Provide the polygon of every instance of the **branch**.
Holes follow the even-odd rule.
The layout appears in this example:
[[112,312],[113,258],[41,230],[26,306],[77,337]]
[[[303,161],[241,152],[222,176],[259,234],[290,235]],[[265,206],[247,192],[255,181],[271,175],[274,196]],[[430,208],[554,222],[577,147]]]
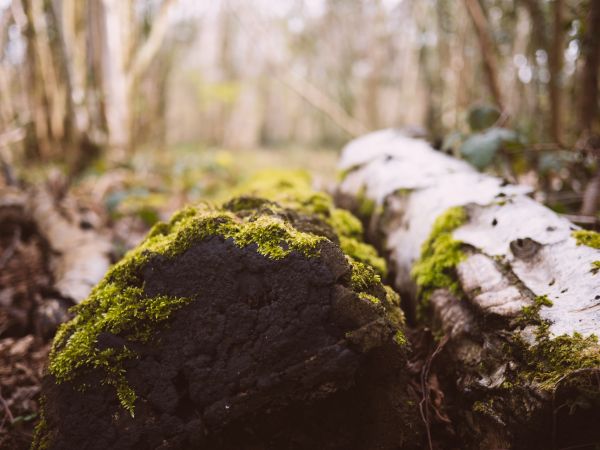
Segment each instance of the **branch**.
[[290,73],[283,75],[276,78],[314,107],[326,115],[338,126],[352,137],[356,137],[368,131],[364,124],[348,114],[343,108],[311,83]]
[[176,4],[177,0],[164,0],[157,15],[147,39],[142,46],[138,48],[133,57],[131,66],[128,73],[129,81],[133,82],[143,75],[159,50],[166,34],[168,27],[169,10]]
[[503,98],[497,77],[498,69],[492,37],[491,36],[489,23],[478,0],[464,0],[467,9],[477,33],[485,70],[488,80],[489,87],[492,95],[500,110],[504,112],[504,103]]

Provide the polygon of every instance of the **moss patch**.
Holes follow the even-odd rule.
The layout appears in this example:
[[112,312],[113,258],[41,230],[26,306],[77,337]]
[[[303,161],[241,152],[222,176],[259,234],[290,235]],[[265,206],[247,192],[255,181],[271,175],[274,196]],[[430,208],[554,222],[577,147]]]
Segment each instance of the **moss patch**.
[[532,381],[540,384],[543,389],[554,390],[558,382],[574,372],[583,369],[600,368],[600,347],[597,336],[593,335],[585,337],[576,332],[571,335],[564,334],[559,336],[551,336],[550,331],[550,322],[541,318],[540,311],[542,307],[551,307],[554,303],[545,295],[536,297],[533,305],[523,308],[523,313],[520,322],[523,326],[532,325],[537,327],[535,334],[535,343],[530,345],[516,338],[517,347],[523,351],[521,357],[527,368],[521,375],[521,383],[527,383]]
[[524,325],[531,324],[541,324],[540,311],[543,306],[549,307],[553,305],[553,302],[549,299],[547,295],[542,295],[535,298],[533,305],[523,307],[521,317],[519,317],[519,321]]
[[376,203],[366,195],[366,187],[364,186],[357,192],[356,197],[358,204],[357,211],[358,215],[363,218],[367,218],[371,217],[374,213],[376,209]]
[[597,274],[600,270],[600,261],[593,261],[592,263],[592,267],[591,271],[593,274]]
[[299,212],[311,216],[326,223],[333,231],[338,238],[340,246],[344,252],[349,255],[355,260],[373,267],[384,278],[387,273],[387,267],[384,259],[379,256],[374,248],[362,241],[364,233],[362,222],[349,212],[335,207],[333,200],[330,196],[322,192],[316,192],[312,189],[310,176],[305,171],[265,171],[260,173],[239,188],[237,193],[247,196],[258,196],[280,205],[283,209],[278,212],[285,215],[285,209]]
[[461,207],[453,207],[438,217],[434,223],[430,236],[424,243],[422,247],[420,260],[413,267],[412,274],[418,287],[422,300],[427,301],[433,291],[439,288],[447,288],[457,294],[460,289],[456,279],[455,268],[465,257],[462,247],[462,243],[453,238],[452,232],[467,221],[466,211]]
[[600,347],[596,334],[585,337],[578,333],[571,335],[563,335],[556,337],[551,337],[542,328],[537,337],[537,343],[526,352],[528,357],[529,369],[525,375],[529,378],[541,384],[544,388],[553,389],[560,380],[578,370],[585,369],[600,369]]
[[583,245],[597,249],[600,249],[600,233],[590,230],[577,230],[572,232],[572,237],[576,239],[578,245]]

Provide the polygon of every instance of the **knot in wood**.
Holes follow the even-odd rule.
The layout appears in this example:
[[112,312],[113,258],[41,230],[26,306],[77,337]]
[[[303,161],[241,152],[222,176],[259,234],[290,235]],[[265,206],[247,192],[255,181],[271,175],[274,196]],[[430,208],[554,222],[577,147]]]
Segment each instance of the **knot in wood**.
[[510,242],[510,249],[514,256],[520,259],[527,260],[533,258],[543,245],[538,242],[528,237],[526,238],[519,238],[514,240]]

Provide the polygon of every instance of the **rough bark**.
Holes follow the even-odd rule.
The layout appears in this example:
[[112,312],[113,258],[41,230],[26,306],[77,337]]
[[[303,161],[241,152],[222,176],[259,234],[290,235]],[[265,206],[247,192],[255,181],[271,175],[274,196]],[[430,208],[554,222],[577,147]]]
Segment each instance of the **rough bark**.
[[[181,211],[170,223],[157,226],[144,244],[113,269],[78,311],[78,316],[57,335],[50,360],[50,374],[44,382],[45,407],[34,448],[202,448],[211,449],[272,448],[308,449],[419,448],[416,403],[407,390],[405,349],[400,333],[399,310],[376,277],[359,289],[356,284],[355,267],[336,243],[338,234],[319,216],[249,197],[234,200],[218,210],[201,209]],[[142,304],[183,305],[159,323],[146,316],[143,307],[127,325],[102,327],[102,307],[110,305],[103,315],[111,315],[119,306],[119,292],[102,293],[114,288],[142,292]],[[92,329],[98,331],[91,348],[98,359],[104,351],[135,353],[109,364],[77,365],[86,355],[71,359],[76,376],[62,380],[60,362],[73,348],[71,344]],[[128,387],[121,391],[110,377],[112,364],[117,364]],[[307,254],[291,236],[317,244]],[[252,226],[259,233],[246,244],[241,243]],[[149,330],[151,338],[142,339],[140,330]],[[153,245],[164,237],[168,244]],[[129,389],[136,394],[122,396]]]
[[599,384],[600,352],[595,335],[600,328],[600,276],[597,272],[600,250],[589,246],[598,235],[576,232],[579,228],[530,198],[526,187],[510,185],[497,178],[479,173],[467,164],[436,151],[423,141],[410,139],[393,129],[371,134],[350,143],[343,151],[340,167],[346,174],[337,191],[340,202],[361,211],[368,222],[370,235],[386,252],[396,287],[401,293],[415,325],[431,327],[443,336],[437,359],[432,368],[439,378],[448,397],[451,419],[466,448],[580,448],[600,441],[600,435],[595,425],[600,417]]

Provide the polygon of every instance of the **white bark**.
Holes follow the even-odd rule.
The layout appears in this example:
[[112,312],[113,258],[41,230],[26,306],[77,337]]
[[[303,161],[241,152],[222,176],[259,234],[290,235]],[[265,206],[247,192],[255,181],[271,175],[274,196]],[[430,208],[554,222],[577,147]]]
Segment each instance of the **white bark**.
[[[385,237],[385,245],[397,275],[396,284],[401,287],[411,284],[410,270],[419,257],[422,244],[429,237],[434,220],[451,206],[467,206],[469,221],[454,232],[454,238],[474,247],[483,256],[501,261],[533,295],[525,296],[515,303],[516,295],[501,295],[492,312],[506,316],[514,316],[536,296],[547,295],[554,305],[540,309],[541,318],[552,321],[550,330],[555,335],[578,333],[589,335],[600,331],[600,276],[591,273],[592,262],[600,260],[600,250],[577,244],[571,233],[578,227],[527,196],[530,190],[524,186],[505,185],[501,179],[480,173],[465,162],[457,160],[433,149],[425,141],[408,138],[395,130],[384,130],[363,137],[352,142],[344,149],[339,168],[350,172],[340,186],[341,193],[356,196],[363,190],[366,197],[385,207],[386,224],[380,221],[379,226]],[[483,267],[481,256],[475,261],[469,258],[458,266],[462,283],[478,282],[483,291],[478,298],[485,297],[486,290],[496,291],[507,284],[499,280],[487,286],[474,269]],[[515,247],[520,240],[535,240],[531,255],[521,253]],[[487,273],[500,277],[498,269],[490,267]],[[465,273],[476,278],[470,281]]]
[[133,107],[133,94],[138,81],[144,74],[160,49],[167,32],[169,21],[169,12],[178,0],[164,0],[146,40],[134,49],[133,37],[134,27],[132,13],[132,5],[130,0],[102,0],[103,4],[106,42],[104,42],[103,57],[103,63],[105,72],[103,78],[105,86],[107,117],[110,145],[119,149],[129,149],[132,144],[132,138],[131,134]]
[[[435,150],[423,141],[409,138],[394,130],[383,130],[353,141],[343,151],[340,167],[346,174],[338,189],[338,202],[365,212],[373,208],[359,208],[367,199],[377,204],[369,218],[368,233],[385,249],[396,286],[412,311],[420,301],[410,270],[420,258],[422,245],[431,234],[434,221],[450,207],[464,207],[467,221],[452,232],[452,237],[461,243],[465,258],[452,270],[444,266],[442,275],[458,281],[460,292],[454,292],[451,286],[438,288],[430,292],[425,312],[417,321],[422,328],[431,328],[445,336],[435,351],[440,364],[430,370],[442,386],[452,408],[451,422],[465,449],[581,448],[600,439],[600,431],[592,425],[600,415],[600,403],[590,400],[584,408],[566,406],[597,397],[600,390],[597,382],[600,347],[591,338],[578,347],[561,347],[564,343],[584,340],[573,333],[587,336],[600,334],[600,274],[592,273],[592,262],[600,260],[600,250],[577,244],[571,235],[578,227],[528,197],[529,189],[523,186],[507,185],[497,178],[479,173],[469,165]],[[541,306],[536,297],[547,295],[553,306]],[[550,324],[549,329],[541,326],[540,318]],[[421,375],[426,381],[430,371]],[[539,317],[532,317],[539,307]]]
[[110,265],[110,257],[111,245],[109,240],[94,230],[88,229],[83,229],[79,226],[77,214],[73,211],[66,210],[63,205],[57,206],[50,193],[45,190],[37,190],[30,193],[27,203],[28,209],[41,234],[47,242],[51,250],[50,265],[54,280],[54,287],[63,297],[72,299],[76,303],[83,301],[89,294],[93,286],[101,280]]

